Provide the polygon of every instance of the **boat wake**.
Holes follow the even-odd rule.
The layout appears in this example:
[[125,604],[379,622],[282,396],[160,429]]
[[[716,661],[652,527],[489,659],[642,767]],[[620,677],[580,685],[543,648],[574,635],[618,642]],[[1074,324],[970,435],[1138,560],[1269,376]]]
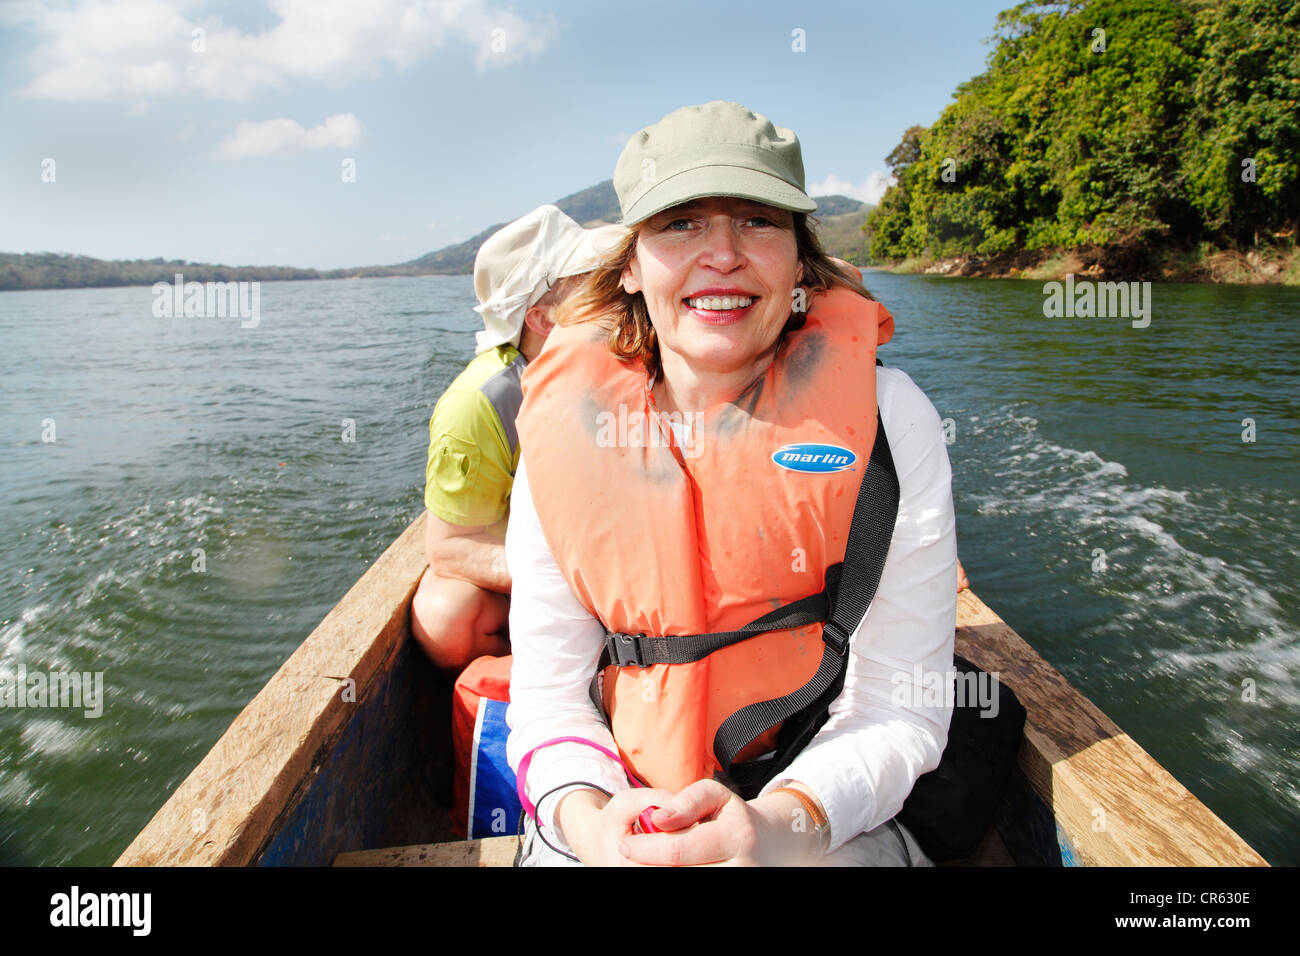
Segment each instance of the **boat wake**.
[[1172,740],[1189,730],[1238,770],[1267,775],[1277,792],[1299,800],[1300,755],[1287,749],[1277,730],[1300,725],[1300,644],[1295,637],[1296,584],[1283,579],[1280,570],[1295,538],[1296,501],[1266,490],[1208,484],[1172,488],[1140,482],[1123,463],[1053,442],[1034,417],[1014,408],[992,420],[971,419],[964,431],[968,441],[998,452],[981,462],[964,455],[959,443],[951,449],[956,480],[959,515],[974,514],[970,524],[982,536],[989,525],[1000,529],[999,538],[1025,548],[1014,560],[1025,567],[1041,561],[1044,588],[1028,587],[1039,602],[1054,592],[1089,608],[1053,621],[1055,647],[1073,660],[1090,692],[1115,695],[1098,703],[1121,719],[1126,711],[1166,724],[1156,737]]

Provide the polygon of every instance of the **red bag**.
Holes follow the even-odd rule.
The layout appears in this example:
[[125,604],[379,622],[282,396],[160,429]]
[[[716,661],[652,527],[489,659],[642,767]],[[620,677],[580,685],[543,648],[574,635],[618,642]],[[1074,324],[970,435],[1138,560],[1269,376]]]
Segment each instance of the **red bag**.
[[458,676],[453,693],[452,737],[455,757],[452,828],[459,837],[472,839],[516,833],[521,808],[517,794],[515,775],[506,761],[506,741],[509,731],[505,718],[509,697],[509,683],[512,658],[483,656],[474,661]]

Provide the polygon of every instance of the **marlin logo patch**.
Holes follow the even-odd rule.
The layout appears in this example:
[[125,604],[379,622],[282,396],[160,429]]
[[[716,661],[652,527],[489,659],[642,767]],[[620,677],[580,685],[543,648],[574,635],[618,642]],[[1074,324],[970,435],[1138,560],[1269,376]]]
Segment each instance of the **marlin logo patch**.
[[772,454],[772,461],[779,466],[792,471],[808,473],[829,473],[838,472],[849,468],[857,461],[857,455],[849,449],[833,445],[813,443],[799,443],[785,446]]

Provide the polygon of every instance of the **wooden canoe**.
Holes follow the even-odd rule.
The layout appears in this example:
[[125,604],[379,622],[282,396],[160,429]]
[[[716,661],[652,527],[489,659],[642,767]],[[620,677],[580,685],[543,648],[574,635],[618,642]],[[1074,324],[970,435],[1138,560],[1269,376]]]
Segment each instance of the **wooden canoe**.
[[[425,660],[408,632],[410,602],[425,566],[423,516],[389,547],[270,680],[118,859],[117,865],[508,865],[514,853],[514,837],[452,843],[438,781],[449,776],[450,689]],[[1068,682],[969,590],[958,595],[956,651],[1011,686],[1029,712],[1017,767],[996,824],[969,865],[1268,865],[1246,843]]]

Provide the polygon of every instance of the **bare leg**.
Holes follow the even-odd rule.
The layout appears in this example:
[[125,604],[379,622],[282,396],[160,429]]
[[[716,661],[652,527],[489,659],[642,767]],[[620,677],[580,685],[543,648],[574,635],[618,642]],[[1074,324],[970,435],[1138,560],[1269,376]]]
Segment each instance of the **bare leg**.
[[960,561],[958,561],[957,590],[959,591],[971,588],[965,571]]
[[426,569],[412,604],[412,632],[426,654],[437,666],[454,675],[475,659],[483,655],[503,656],[509,653],[507,633],[509,600],[507,595],[483,589],[463,580],[441,577]]

